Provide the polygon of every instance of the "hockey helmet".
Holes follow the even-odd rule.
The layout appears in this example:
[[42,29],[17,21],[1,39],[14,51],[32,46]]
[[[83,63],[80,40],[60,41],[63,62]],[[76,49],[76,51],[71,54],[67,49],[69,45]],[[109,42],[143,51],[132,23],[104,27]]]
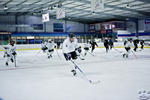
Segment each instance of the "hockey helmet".
[[69,38],[72,38],[76,36],[72,33],[69,33],[68,37],[69,35]]
[[52,40],[53,39],[48,39],[48,42],[51,42]]

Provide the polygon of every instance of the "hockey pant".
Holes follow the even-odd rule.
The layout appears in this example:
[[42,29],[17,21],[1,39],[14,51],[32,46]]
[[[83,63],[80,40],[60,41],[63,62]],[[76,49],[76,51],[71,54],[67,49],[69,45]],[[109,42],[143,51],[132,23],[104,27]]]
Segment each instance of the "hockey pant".
[[75,51],[68,53],[64,53],[64,56],[67,61],[73,59],[73,60],[77,59],[77,55],[76,51]]
[[91,52],[93,52],[95,48],[95,46],[92,46]]
[[42,47],[43,52],[45,52],[47,49],[46,45],[45,47]]
[[138,45],[136,44],[134,44],[134,51],[136,51],[138,47]]
[[77,58],[77,55],[75,51],[72,52],[68,53],[64,53],[64,56],[65,58],[68,62],[71,69],[71,73],[72,71],[75,76],[76,73],[75,69],[77,69],[75,67],[70,60],[74,60],[74,62]]
[[127,57],[128,57],[129,53],[130,55],[131,49],[130,47],[125,47],[126,53],[123,54]]
[[141,45],[141,49],[143,49],[144,45]]
[[13,63],[15,59],[14,56],[16,55],[11,54],[7,54],[7,55],[6,58],[7,56],[6,62],[8,63],[11,59],[12,64]]
[[84,56],[86,56],[89,50],[89,48],[84,48],[85,51]]
[[48,50],[47,54],[49,59],[51,57],[52,57],[53,52],[54,54],[54,49],[50,49],[52,50]]
[[108,52],[109,48],[109,46],[105,46],[106,52]]

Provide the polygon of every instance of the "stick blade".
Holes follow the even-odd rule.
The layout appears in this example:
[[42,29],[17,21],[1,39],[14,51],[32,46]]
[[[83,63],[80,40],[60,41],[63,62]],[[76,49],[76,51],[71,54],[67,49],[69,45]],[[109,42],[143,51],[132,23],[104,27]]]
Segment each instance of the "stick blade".
[[88,81],[92,84],[98,84],[102,81],[92,81],[90,80]]

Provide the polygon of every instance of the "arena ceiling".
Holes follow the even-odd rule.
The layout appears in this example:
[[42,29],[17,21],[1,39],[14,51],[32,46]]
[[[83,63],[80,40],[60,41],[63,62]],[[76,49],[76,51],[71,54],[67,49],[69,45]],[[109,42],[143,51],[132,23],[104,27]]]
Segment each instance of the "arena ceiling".
[[104,5],[104,9],[99,9],[94,12],[96,13],[92,13],[91,8],[91,4],[90,0],[0,0],[0,15],[14,15],[18,16],[25,15],[41,15],[44,13],[49,12],[51,18],[56,18],[56,12],[58,7],[64,8],[66,12],[66,19],[71,20],[83,22],[88,23],[90,23],[98,21],[105,21],[115,19],[120,20],[124,20],[128,18],[133,18],[137,19],[146,18],[150,18],[150,0],[105,0]]

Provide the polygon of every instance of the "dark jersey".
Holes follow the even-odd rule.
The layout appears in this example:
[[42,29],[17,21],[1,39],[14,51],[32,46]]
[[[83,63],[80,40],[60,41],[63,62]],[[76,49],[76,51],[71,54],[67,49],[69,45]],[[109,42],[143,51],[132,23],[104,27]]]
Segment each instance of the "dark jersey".
[[98,48],[98,46],[96,42],[90,42],[91,46],[92,47],[93,47],[97,46]]
[[127,43],[127,41],[124,41],[124,47]]
[[113,42],[110,38],[109,43],[109,45],[113,45]]
[[108,40],[105,40],[104,42],[104,46],[107,47],[108,47],[109,43]]

